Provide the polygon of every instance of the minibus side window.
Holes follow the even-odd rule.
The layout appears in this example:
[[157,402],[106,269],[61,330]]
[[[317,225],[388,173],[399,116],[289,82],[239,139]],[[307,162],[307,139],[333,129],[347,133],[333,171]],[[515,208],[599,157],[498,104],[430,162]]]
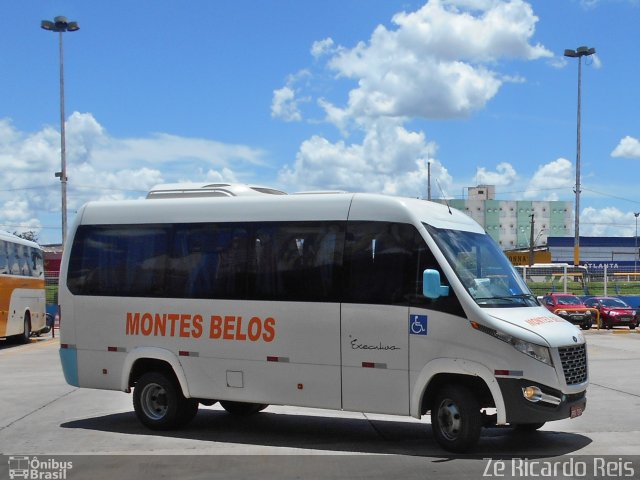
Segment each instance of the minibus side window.
[[449,294],[435,299],[426,298],[422,293],[422,276],[425,269],[430,269],[437,270],[440,274],[441,281],[443,285],[450,285],[445,275],[430,249],[416,230],[416,251],[418,268],[417,273],[418,277],[415,282],[417,290],[413,296],[411,304],[417,306],[447,313],[461,317],[466,318],[466,316],[458,298],[452,288],[449,288]]
[[382,304],[391,305],[410,305],[442,311],[464,317],[464,313],[455,293],[451,292],[448,296],[435,299],[428,299],[422,295],[422,279],[423,271],[428,268],[440,271],[442,280],[447,281],[432,253],[414,226],[409,224],[382,222],[349,222],[347,232],[345,252],[345,272],[344,301],[348,303]]
[[170,228],[166,226],[142,225],[123,226],[79,226],[72,247],[67,284],[72,293],[88,295],[123,296],[147,296],[151,297],[164,295],[164,277]]
[[249,245],[249,280],[250,288],[249,299],[302,301],[319,301],[334,302],[339,301],[338,293],[344,235],[344,227],[338,222],[271,222],[256,225],[253,237]]
[[345,268],[345,302],[352,303],[381,304],[409,304],[417,295],[420,290],[421,279],[418,275],[418,269],[415,228],[407,224],[384,222],[349,222],[347,230]]
[[167,294],[172,297],[181,298],[222,298],[229,299],[246,297],[247,246],[248,234],[246,229],[229,224],[185,224],[176,226],[173,242],[173,251],[169,262],[167,280]]

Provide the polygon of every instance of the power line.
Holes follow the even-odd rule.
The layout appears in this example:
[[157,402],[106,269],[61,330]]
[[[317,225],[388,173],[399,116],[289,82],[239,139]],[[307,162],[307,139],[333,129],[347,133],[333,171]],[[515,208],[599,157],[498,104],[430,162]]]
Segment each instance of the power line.
[[[91,185],[80,185],[74,184],[73,190],[79,190],[86,189],[95,190],[114,191],[118,191],[136,193],[147,193],[147,190],[127,189],[114,187],[110,187]],[[9,192],[20,191],[33,190],[57,188],[59,187],[55,184],[50,185],[32,186],[26,187],[8,188],[4,188],[0,189],[0,192]]]

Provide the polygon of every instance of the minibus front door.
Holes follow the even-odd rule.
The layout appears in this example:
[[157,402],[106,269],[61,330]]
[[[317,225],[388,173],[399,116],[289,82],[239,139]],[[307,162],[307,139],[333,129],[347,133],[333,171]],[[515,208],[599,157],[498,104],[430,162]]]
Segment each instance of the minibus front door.
[[408,415],[409,409],[408,362],[409,355],[407,322],[409,310],[406,306],[372,305],[362,304],[342,304],[341,310],[342,390],[342,408],[345,410]]

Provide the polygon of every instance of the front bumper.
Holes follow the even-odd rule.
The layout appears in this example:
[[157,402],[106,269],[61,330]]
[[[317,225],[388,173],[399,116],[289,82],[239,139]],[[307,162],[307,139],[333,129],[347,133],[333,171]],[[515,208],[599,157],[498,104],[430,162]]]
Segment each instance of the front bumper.
[[[505,404],[507,422],[511,424],[527,424],[544,422],[569,418],[575,415],[577,411],[583,411],[586,407],[586,390],[573,394],[564,394],[557,390],[530,380],[522,379],[499,378],[497,379]],[[544,394],[543,399],[537,402],[532,402],[524,398],[523,389],[530,386],[537,386]]]
[[637,321],[635,317],[623,316],[604,316],[602,322],[609,323],[613,326],[624,326],[637,325]]

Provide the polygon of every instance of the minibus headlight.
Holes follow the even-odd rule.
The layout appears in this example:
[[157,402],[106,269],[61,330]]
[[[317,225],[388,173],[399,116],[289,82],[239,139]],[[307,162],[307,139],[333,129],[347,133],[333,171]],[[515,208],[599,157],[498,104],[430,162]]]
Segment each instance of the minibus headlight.
[[516,350],[550,366],[554,366],[549,348],[544,346],[525,341],[513,336],[485,326],[473,321],[471,323],[473,328],[493,336],[513,346]]
[[549,348],[512,337],[511,344],[519,351],[535,359],[551,366],[553,364],[550,353]]

